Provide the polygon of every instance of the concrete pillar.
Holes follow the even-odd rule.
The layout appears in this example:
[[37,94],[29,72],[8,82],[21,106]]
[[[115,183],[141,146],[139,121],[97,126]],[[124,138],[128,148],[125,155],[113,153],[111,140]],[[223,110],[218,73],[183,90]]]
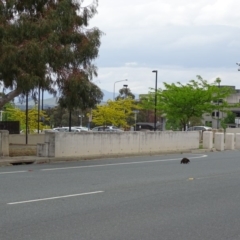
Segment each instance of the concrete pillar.
[[0,130],[0,157],[9,156],[9,131],[7,130]]
[[233,150],[234,148],[234,133],[226,133],[225,138],[225,149],[229,150]]
[[235,148],[237,149],[240,149],[240,133],[236,133],[235,142],[236,140],[235,144]]
[[211,131],[204,131],[203,134],[203,148],[206,149],[212,149],[213,147],[213,132]]
[[214,144],[215,149],[219,151],[223,151],[224,149],[224,133],[215,133]]

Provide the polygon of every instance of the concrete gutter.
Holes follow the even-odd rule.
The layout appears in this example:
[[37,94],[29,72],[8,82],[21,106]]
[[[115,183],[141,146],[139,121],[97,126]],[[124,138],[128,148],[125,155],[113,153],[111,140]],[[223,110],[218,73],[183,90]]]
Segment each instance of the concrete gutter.
[[[121,154],[123,155],[110,155],[98,156],[80,157],[82,156],[76,157],[46,157],[28,156],[8,157],[0,157],[0,167],[3,166],[8,166],[24,164],[42,164],[55,162],[59,162],[80,161],[89,160],[100,159],[126,157],[137,156],[139,155],[127,155]],[[188,153],[199,154],[203,154],[209,152],[213,152],[217,150],[213,149],[195,149],[193,150],[178,151],[174,151],[168,152],[170,151],[156,153],[148,154],[143,154],[140,156],[150,156],[166,154],[184,154]]]

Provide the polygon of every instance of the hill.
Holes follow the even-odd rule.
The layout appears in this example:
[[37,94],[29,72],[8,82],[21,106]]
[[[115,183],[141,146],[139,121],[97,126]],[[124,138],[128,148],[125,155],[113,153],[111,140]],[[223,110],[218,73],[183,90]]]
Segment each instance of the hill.
[[[51,108],[57,106],[58,97],[57,99],[57,97],[51,97],[47,98],[44,98],[43,105],[44,105],[44,109]],[[105,90],[102,90],[102,91],[104,94],[103,100],[101,101],[102,103],[107,102],[110,98],[112,101],[113,97],[113,93]],[[20,104],[16,103],[16,106],[21,109],[25,109],[26,108],[25,106],[25,102],[22,104]],[[32,100],[29,100],[29,108],[32,108],[35,104],[36,103]],[[138,96],[136,93],[135,97],[138,98]],[[41,102],[42,104],[42,99]],[[48,96],[50,96],[49,94]]]

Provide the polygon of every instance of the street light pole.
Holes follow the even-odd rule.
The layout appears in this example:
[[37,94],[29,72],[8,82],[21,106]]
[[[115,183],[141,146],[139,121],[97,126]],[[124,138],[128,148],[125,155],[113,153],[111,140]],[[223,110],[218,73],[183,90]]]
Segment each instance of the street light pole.
[[83,115],[79,115],[80,121],[80,127],[82,127],[82,118],[85,116]]
[[[220,115],[219,104],[219,96],[217,102],[218,106],[218,110],[217,123],[217,129],[219,129],[219,119]],[[216,81],[218,84],[218,88],[220,88],[220,83],[221,81],[219,77]]]
[[24,143],[28,144],[28,91],[26,94],[26,137],[25,135],[26,139],[26,142]]
[[38,87],[38,133],[39,135],[40,125],[40,84]]
[[[217,125],[217,129],[219,129],[219,113],[220,115],[219,108],[219,98],[218,101],[218,116]],[[220,88],[220,82],[218,82],[218,88]]]
[[137,115],[139,112],[139,110],[133,110],[133,111],[135,115],[135,124],[134,131],[136,131],[136,125],[137,119]]
[[156,131],[156,125],[157,119],[156,114],[157,100],[157,75],[158,71],[156,70],[151,71],[156,74],[155,87],[155,104],[154,119],[154,131]]
[[128,79],[123,79],[125,80],[119,80],[114,82],[114,86],[113,95],[113,101],[115,98],[115,85],[117,82],[128,81]]

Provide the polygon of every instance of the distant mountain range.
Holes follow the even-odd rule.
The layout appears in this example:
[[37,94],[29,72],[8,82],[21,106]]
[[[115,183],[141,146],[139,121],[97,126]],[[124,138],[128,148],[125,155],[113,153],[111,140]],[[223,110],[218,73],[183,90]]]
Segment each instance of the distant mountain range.
[[[51,98],[44,98],[43,105],[44,105],[44,109],[51,108],[57,105],[58,98],[54,97],[49,97]],[[113,97],[113,93],[105,90],[102,90],[102,91],[104,94],[103,100],[102,101],[103,103],[108,101],[110,98],[112,101]],[[26,107],[25,102],[22,104],[20,104],[16,103],[16,106],[21,109],[25,109]],[[34,106],[35,104],[36,103],[32,100],[29,100],[29,104],[28,102],[29,108],[30,108]],[[135,94],[135,98],[138,98],[138,96],[139,95]],[[119,93],[115,93],[117,97],[118,94]]]

